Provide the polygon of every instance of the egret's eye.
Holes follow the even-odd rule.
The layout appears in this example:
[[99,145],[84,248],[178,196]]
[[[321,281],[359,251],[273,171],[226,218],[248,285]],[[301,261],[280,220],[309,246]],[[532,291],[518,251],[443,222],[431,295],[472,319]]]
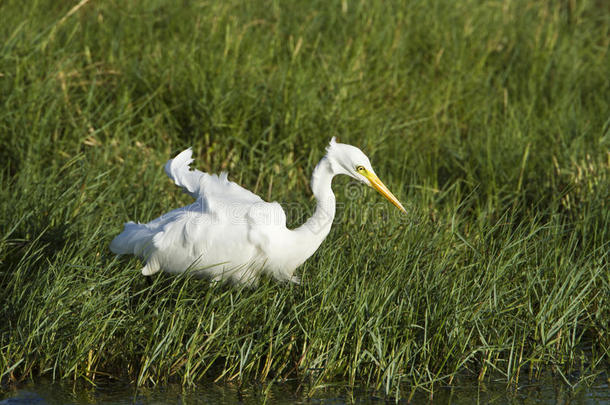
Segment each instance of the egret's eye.
[[356,167],[357,172],[362,173],[363,173],[367,170],[362,166],[360,165]]

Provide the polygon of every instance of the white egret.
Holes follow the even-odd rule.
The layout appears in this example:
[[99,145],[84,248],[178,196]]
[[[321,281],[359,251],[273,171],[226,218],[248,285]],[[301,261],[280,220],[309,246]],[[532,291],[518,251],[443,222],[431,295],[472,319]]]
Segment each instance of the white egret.
[[189,206],[176,209],[146,224],[127,222],[122,233],[111,242],[110,249],[117,254],[133,254],[143,259],[145,264],[141,271],[143,275],[151,275],[161,270],[173,273],[191,271],[218,281],[229,279],[237,283],[255,285],[261,273],[265,273],[279,280],[300,282],[294,273],[318,248],[329,232],[335,215],[335,197],[330,185],[335,175],[344,174],[374,188],[402,211],[406,212],[403,206],[376,175],[366,155],[359,149],[350,145],[337,143],[333,137],[324,155],[313,171],[311,187],[317,202],[314,214],[300,227],[293,229],[286,228],[286,215],[278,202],[266,202],[258,196],[227,179],[227,173],[212,175],[190,168],[192,153],[190,147],[165,164],[165,173],[197,201]]

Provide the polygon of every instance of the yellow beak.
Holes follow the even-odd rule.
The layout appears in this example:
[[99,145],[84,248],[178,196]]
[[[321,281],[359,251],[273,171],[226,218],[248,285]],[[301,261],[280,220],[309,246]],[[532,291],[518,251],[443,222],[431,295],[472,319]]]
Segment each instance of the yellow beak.
[[394,205],[399,209],[405,213],[407,213],[405,209],[399,201],[392,193],[376,175],[367,171],[362,173],[370,182],[372,187],[373,187],[382,195],[386,198]]

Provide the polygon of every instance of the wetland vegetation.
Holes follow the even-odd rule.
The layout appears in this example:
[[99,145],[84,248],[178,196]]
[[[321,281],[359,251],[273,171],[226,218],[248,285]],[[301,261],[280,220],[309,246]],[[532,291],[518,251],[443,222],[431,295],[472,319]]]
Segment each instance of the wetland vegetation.
[[[113,379],[144,385],[171,383],[194,385],[201,381],[272,385],[287,379],[303,382],[312,392],[330,383],[364,386],[388,396],[405,398],[466,376],[515,384],[551,371],[571,385],[587,383],[609,368],[610,134],[610,7],[601,1],[346,1],[29,1],[6,0],[0,3],[0,317],[0,373],[4,385],[40,377],[91,382]],[[368,153],[377,172],[410,212],[404,216],[373,192],[339,179],[333,184],[339,204],[335,226],[317,253],[299,271],[302,285],[286,285],[264,278],[256,290],[161,274],[145,280],[136,259],[114,257],[107,246],[126,220],[148,221],[191,200],[165,178],[161,165],[178,151],[192,145],[198,169],[214,172],[229,170],[229,178],[268,199],[286,204],[290,225],[300,224],[314,209],[308,179],[332,135]]]

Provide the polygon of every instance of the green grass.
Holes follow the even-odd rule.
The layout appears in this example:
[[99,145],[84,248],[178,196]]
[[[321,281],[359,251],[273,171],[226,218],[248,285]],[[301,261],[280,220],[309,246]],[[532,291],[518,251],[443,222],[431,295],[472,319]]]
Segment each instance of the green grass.
[[[369,3],[352,1],[268,2],[90,1],[70,14],[75,1],[0,2],[0,161],[0,372],[2,383],[40,377],[94,381],[111,377],[147,384],[177,381],[189,385],[205,380],[270,383],[296,377],[312,392],[330,383],[361,385],[402,398],[467,375],[516,383],[550,370],[575,385],[610,367],[610,213],[610,8],[603,1],[424,1]],[[298,225],[313,209],[308,177],[332,135],[367,152],[378,174],[410,210],[405,218],[376,194],[338,178],[333,185],[340,205],[335,225],[320,249],[300,270],[302,286],[290,286],[265,279],[256,291],[159,273],[147,284],[135,259],[116,259],[107,248],[126,220],[147,221],[190,201],[162,173],[164,161],[192,144],[198,168],[208,171],[229,170],[230,178],[270,200],[290,203],[288,223]]]

